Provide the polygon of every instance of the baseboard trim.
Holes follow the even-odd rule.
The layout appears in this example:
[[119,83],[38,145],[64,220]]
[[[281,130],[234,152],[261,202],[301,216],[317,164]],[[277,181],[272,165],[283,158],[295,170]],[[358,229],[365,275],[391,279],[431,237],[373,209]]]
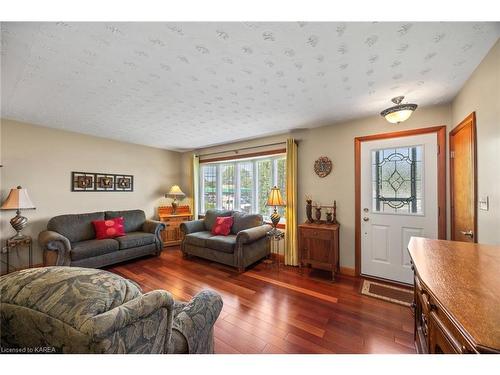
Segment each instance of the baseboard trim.
[[350,276],[356,276],[355,269],[350,267],[340,267],[340,274]]

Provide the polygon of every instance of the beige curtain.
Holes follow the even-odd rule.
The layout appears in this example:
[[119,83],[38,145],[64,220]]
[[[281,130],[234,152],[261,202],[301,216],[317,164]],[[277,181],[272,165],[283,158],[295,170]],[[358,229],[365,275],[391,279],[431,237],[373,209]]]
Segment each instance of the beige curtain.
[[199,156],[194,153],[192,160],[192,201],[193,219],[196,220],[198,219],[199,211]]
[[285,265],[298,266],[297,223],[297,145],[294,139],[287,139],[286,150],[286,218],[285,241]]

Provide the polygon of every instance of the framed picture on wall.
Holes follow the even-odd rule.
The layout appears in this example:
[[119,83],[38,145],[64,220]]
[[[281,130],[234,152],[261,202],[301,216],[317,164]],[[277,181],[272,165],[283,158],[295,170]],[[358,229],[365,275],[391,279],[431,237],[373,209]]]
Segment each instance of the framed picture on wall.
[[132,192],[134,185],[134,176],[131,175],[103,173],[81,172],[75,172],[71,172],[71,191],[76,192]]
[[114,190],[115,182],[115,177],[114,175],[104,174],[96,174],[96,190],[99,191],[105,191]]
[[131,175],[116,175],[115,178],[115,190],[118,191],[133,191],[133,176]]
[[72,191],[90,191],[94,190],[94,181],[95,175],[91,173],[79,172],[72,172],[71,176],[72,182]]

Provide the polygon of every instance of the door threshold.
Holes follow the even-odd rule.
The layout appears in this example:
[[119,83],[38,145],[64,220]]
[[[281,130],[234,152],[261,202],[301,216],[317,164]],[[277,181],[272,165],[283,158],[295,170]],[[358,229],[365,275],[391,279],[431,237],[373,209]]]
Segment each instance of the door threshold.
[[397,281],[383,278],[369,275],[361,274],[359,276],[366,279],[376,281],[387,283],[387,284],[400,287],[411,289],[413,289],[413,284],[404,283]]

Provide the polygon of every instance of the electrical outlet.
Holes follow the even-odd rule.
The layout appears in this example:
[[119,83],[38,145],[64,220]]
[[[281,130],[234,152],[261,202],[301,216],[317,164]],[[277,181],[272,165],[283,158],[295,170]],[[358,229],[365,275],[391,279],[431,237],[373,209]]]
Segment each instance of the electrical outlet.
[[478,200],[479,208],[480,210],[487,211],[489,210],[489,197],[487,196],[483,196],[485,197],[480,197],[479,202]]

